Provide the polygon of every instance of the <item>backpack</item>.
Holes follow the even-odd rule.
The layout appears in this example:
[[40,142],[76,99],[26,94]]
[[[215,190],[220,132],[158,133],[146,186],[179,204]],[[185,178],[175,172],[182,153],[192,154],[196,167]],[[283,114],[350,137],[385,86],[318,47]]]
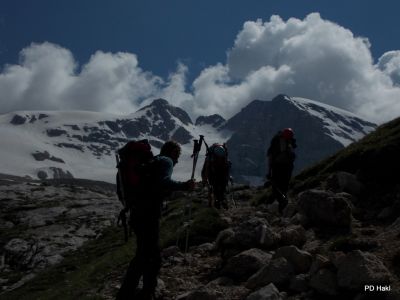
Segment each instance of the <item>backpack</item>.
[[270,146],[268,150],[268,156],[271,157],[271,162],[275,164],[281,164],[288,165],[293,164],[295,159],[295,155],[294,148],[296,148],[296,143],[294,139],[295,138],[289,139],[282,138],[279,132],[272,140]]
[[120,149],[118,151],[116,155],[117,161],[117,167],[118,169],[116,178],[118,198],[123,205],[125,210],[130,209],[139,205],[138,201],[145,192],[151,177],[152,169],[151,165],[154,160],[154,156],[151,150],[151,146],[146,138],[145,140],[131,141],[126,144]]
[[228,178],[229,176],[230,163],[228,159],[228,152],[225,144],[222,145],[217,143],[210,146],[206,154],[208,162],[208,177],[219,177],[224,180]]

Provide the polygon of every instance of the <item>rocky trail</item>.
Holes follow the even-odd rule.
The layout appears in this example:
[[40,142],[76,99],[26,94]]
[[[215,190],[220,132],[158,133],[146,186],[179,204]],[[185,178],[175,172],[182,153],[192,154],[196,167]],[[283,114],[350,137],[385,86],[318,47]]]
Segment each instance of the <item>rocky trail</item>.
[[[227,223],[227,228],[219,232],[215,241],[191,247],[186,255],[175,245],[162,250],[163,261],[157,294],[160,299],[233,299],[261,300],[266,299],[339,299],[400,299],[399,267],[400,253],[400,218],[391,224],[362,222],[355,219],[344,204],[351,195],[340,191],[335,193],[324,190],[313,190],[293,197],[283,216],[279,216],[277,204],[253,206],[249,200],[261,191],[253,188],[236,192],[237,207],[219,211],[221,218]],[[112,300],[118,289],[125,269],[110,273],[110,279],[97,294]],[[335,210],[326,211],[333,206],[298,209],[303,200],[312,203],[322,195],[336,205]],[[199,194],[203,204],[207,204],[205,194]],[[316,222],[310,222],[312,217],[321,221],[322,226]],[[364,290],[366,285],[375,288],[370,292]]]
[[[292,195],[283,216],[279,215],[277,202],[268,205],[264,203],[269,191],[246,187],[237,187],[234,194],[237,206],[230,205],[230,210],[221,209],[217,215],[224,225],[224,229],[214,233],[215,238],[206,243],[197,244],[190,247],[187,254],[175,245],[164,248],[162,252],[163,261],[157,292],[158,298],[167,300],[220,299],[234,300],[297,299],[400,299],[400,218],[385,218],[385,208],[375,213],[381,217],[371,222],[358,217],[362,212],[354,195],[349,193],[342,179],[333,184]],[[112,227],[120,207],[112,189],[106,187],[63,184],[54,185],[34,182],[2,182],[0,188],[1,248],[0,283],[3,291],[16,290],[42,270],[62,262],[65,255],[79,249],[87,241],[96,242],[102,235],[103,230]],[[85,293],[89,298],[114,299],[127,266],[126,262],[113,265],[105,274],[99,274],[101,282],[94,283]],[[189,198],[200,207],[207,208],[207,192],[203,189],[191,194],[178,194],[179,199]],[[124,255],[126,261],[133,258],[133,248]],[[375,288],[370,292],[364,291],[366,285]]]

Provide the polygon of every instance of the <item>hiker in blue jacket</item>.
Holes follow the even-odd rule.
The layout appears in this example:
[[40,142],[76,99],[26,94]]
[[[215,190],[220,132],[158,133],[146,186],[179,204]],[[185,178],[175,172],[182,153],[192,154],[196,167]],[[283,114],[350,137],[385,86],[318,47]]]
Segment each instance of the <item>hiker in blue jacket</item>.
[[[145,195],[142,195],[143,201],[140,201],[141,205],[132,211],[131,225],[136,236],[136,254],[130,263],[121,287],[117,295],[116,299],[141,299],[145,300],[150,299],[154,299],[154,294],[157,284],[157,278],[161,265],[161,258],[159,244],[159,222],[161,214],[161,208],[164,198],[173,191],[178,190],[193,190],[195,185],[194,180],[189,180],[185,182],[181,182],[172,180],[173,167],[177,164],[181,151],[180,145],[174,141],[168,141],[162,147],[159,155],[154,158],[154,174],[151,186],[147,190]],[[136,291],[139,281],[143,275],[143,289],[139,292]]]

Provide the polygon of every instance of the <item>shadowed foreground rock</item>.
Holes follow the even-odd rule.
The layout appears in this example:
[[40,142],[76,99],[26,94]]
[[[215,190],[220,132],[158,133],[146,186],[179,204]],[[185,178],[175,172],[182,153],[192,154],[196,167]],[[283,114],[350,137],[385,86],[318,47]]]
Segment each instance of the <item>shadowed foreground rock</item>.
[[335,194],[332,192],[321,190],[309,190],[302,193],[298,196],[298,207],[299,211],[306,219],[306,223],[322,228],[327,226],[350,229],[352,221],[351,196],[345,193]]

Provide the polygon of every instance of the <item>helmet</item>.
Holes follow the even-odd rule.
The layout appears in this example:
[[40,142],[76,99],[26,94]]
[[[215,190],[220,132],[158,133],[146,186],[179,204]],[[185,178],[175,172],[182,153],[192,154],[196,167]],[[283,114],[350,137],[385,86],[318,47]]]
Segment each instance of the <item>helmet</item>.
[[283,130],[281,136],[285,139],[292,139],[294,135],[294,133],[292,129],[290,128],[286,128],[284,129]]

